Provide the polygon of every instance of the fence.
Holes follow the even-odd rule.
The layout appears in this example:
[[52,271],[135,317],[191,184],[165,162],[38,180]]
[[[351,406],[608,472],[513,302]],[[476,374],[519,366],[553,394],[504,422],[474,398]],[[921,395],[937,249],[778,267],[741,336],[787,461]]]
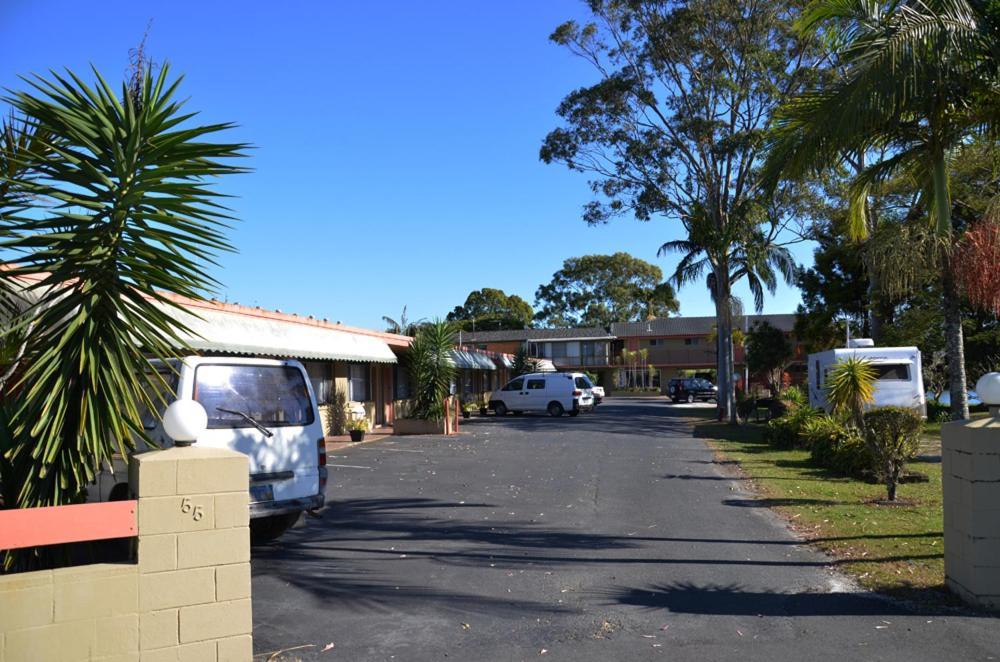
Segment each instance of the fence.
[[127,537],[137,538],[137,559],[131,563],[104,563],[0,576],[0,659],[4,662],[100,660],[140,660],[147,662],[187,659],[248,662],[252,657],[249,550],[248,457],[228,450],[191,447],[149,452],[135,456],[130,463],[129,480],[134,500],[47,508],[0,511],[0,550],[64,543]]

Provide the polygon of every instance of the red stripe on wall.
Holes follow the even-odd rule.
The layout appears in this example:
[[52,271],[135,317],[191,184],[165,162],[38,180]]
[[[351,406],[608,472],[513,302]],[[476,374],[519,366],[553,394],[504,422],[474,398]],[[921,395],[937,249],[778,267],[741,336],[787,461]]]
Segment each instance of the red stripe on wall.
[[0,510],[0,549],[6,550],[65,543],[130,537],[138,535],[136,514],[137,500],[100,503],[22,509]]

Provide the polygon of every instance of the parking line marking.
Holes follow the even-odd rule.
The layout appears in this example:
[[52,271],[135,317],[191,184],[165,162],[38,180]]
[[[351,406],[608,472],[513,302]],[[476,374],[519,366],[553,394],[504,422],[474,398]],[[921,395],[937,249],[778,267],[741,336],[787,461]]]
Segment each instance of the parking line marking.
[[372,467],[353,465],[331,464],[326,465],[332,467],[349,468],[362,469],[371,470]]

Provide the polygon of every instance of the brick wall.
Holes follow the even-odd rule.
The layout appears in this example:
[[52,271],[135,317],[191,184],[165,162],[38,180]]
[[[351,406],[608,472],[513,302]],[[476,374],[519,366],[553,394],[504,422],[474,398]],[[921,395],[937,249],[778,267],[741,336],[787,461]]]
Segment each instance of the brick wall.
[[992,417],[954,422],[942,426],[942,470],[945,570],[947,587],[971,604],[1000,611],[1000,419]]
[[79,660],[160,662],[170,660],[249,661],[252,656],[248,510],[248,457],[234,451],[194,447],[151,452],[135,456],[130,466],[130,484],[138,502],[138,559],[136,564],[103,564],[0,576],[0,662],[55,660],[70,662]]

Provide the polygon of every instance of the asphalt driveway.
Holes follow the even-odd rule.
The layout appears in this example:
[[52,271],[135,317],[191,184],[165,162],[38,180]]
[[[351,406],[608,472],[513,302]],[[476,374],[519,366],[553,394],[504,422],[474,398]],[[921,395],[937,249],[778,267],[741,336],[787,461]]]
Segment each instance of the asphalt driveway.
[[823,556],[800,546],[779,520],[722,472],[703,442],[689,435],[692,409],[646,399],[608,399],[595,413],[574,418],[520,417],[473,419],[458,436],[392,438],[330,454],[329,508],[273,544],[253,548],[254,648],[260,660],[400,661],[611,660],[1000,660],[1000,619],[945,611],[916,614],[895,603],[854,590]]

